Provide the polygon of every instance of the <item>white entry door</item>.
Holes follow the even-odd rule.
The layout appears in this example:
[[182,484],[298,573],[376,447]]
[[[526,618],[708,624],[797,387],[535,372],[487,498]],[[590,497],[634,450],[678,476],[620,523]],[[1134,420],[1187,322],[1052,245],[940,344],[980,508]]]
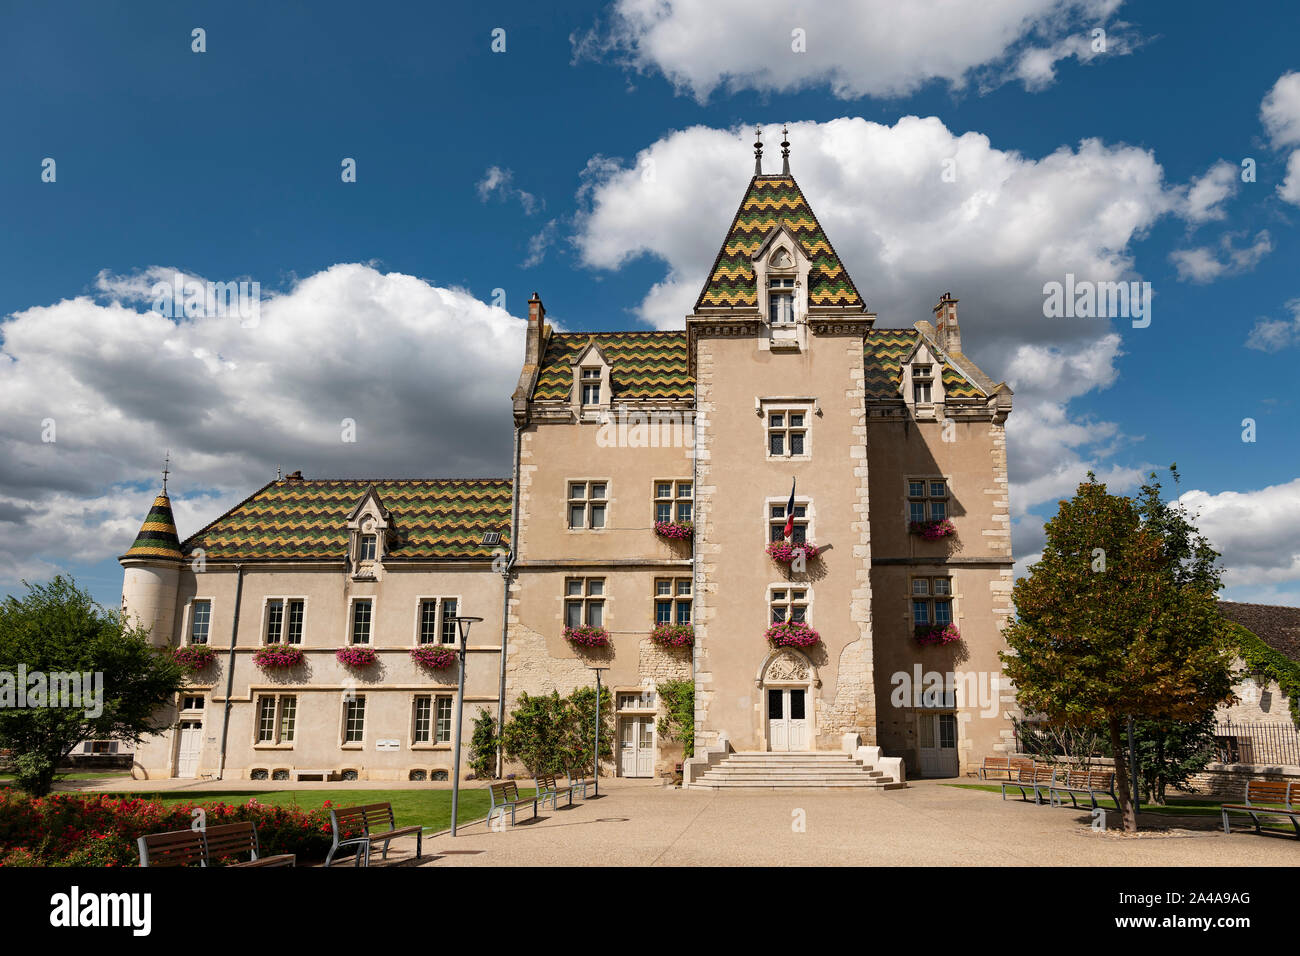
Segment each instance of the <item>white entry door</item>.
[[920,768],[922,777],[957,777],[960,770],[957,750],[957,725],[955,715],[950,713],[925,714],[920,715]]
[[809,728],[806,713],[806,690],[799,688],[769,688],[767,692],[769,749],[773,751],[803,751],[808,749]]
[[654,718],[649,716],[622,718],[622,729],[620,741],[620,756],[622,777],[653,777],[654,761],[653,737],[654,729]]
[[201,745],[202,725],[198,722],[187,721],[180,724],[180,734],[178,750],[177,776],[181,778],[194,778],[197,773],[198,762]]

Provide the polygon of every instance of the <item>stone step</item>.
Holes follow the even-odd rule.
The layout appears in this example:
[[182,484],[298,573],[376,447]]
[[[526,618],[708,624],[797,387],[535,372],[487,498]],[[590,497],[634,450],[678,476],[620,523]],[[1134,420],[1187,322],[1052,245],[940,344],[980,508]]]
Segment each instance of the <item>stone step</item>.
[[841,777],[853,779],[880,779],[884,777],[884,773],[877,771],[868,772],[853,770],[824,770],[799,772],[778,770],[737,770],[733,768],[716,768],[701,776],[717,775],[739,779],[744,778],[763,778],[792,779],[808,777]]
[[766,782],[746,781],[714,781],[702,779],[691,786],[716,789],[852,789],[874,791],[905,789],[907,785],[902,783],[879,781],[839,781],[831,783],[800,781],[770,781]]

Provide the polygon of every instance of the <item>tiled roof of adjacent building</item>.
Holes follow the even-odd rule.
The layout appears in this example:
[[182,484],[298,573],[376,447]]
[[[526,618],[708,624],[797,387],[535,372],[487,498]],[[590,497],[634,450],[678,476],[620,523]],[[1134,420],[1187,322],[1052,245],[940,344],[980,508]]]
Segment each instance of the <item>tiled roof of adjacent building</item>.
[[568,401],[573,382],[572,360],[594,342],[611,364],[611,386],[613,400],[666,399],[690,399],[693,394],[693,381],[687,372],[687,340],[685,331],[661,332],[638,332],[604,333],[554,333],[549,336],[542,359],[534,400]]
[[343,560],[349,539],[347,517],[372,485],[387,511],[396,537],[385,560],[490,559],[496,547],[479,544],[485,531],[501,532],[503,546],[508,546],[512,493],[509,479],[392,479],[358,480],[290,479],[271,482],[184,542],[183,551],[188,555],[201,548],[207,560]]
[[1276,651],[1293,661],[1300,661],[1300,608],[1294,607],[1220,601],[1218,607],[1223,617],[1249,630]]
[[[864,347],[865,371],[865,387],[868,400],[888,400],[901,398],[902,361],[912,351],[921,333],[914,329],[872,329],[866,336]],[[948,361],[943,361],[942,380],[946,397],[958,399],[985,397],[985,393],[974,383]]]
[[863,301],[792,175],[763,175],[752,178],[695,308],[714,307],[757,306],[757,298],[751,257],[771,230],[783,223],[791,229],[812,262],[808,293],[809,305],[863,307]]
[[168,495],[164,492],[157,495],[145,520],[131,547],[123,557],[129,558],[182,559],[182,554]]

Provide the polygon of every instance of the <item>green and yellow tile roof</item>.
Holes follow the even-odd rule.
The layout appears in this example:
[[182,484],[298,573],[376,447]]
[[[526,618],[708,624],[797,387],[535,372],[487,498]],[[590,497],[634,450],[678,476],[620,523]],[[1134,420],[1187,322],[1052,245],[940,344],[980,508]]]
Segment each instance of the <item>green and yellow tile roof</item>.
[[693,381],[687,370],[687,337],[684,331],[667,332],[554,333],[549,336],[540,365],[539,375],[533,398],[539,401],[569,401],[573,381],[573,361],[594,342],[611,365],[611,387],[613,400],[690,399],[693,395]]
[[349,544],[348,517],[372,485],[389,515],[389,521],[396,538],[387,552],[390,560],[490,559],[497,547],[479,544],[485,531],[501,531],[502,545],[508,547],[512,496],[509,479],[452,479],[344,480],[306,479],[277,481],[267,485],[184,542],[182,549],[186,556],[201,548],[207,560],[342,560]]
[[131,547],[123,557],[127,558],[182,559],[182,554],[174,519],[168,496],[163,492],[156,497],[144,522]]
[[[903,360],[909,355],[920,337],[920,332],[914,329],[873,329],[866,337],[864,346],[865,388],[868,400],[888,400],[900,398]],[[985,398],[983,391],[946,360],[942,365],[942,381],[946,397],[952,399]]]
[[695,307],[757,307],[757,297],[752,257],[772,229],[783,223],[791,229],[812,262],[808,294],[812,306],[842,306],[864,308],[864,302],[792,176],[756,176],[752,180]]

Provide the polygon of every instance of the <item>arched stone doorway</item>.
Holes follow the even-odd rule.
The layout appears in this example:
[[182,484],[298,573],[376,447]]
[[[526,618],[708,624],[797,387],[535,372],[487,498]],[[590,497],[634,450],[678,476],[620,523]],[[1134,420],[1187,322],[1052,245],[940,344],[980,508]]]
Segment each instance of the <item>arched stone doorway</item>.
[[813,750],[817,735],[815,698],[814,691],[821,683],[815,667],[805,654],[793,648],[781,648],[767,655],[756,678],[759,694],[757,738],[762,750],[780,752]]

